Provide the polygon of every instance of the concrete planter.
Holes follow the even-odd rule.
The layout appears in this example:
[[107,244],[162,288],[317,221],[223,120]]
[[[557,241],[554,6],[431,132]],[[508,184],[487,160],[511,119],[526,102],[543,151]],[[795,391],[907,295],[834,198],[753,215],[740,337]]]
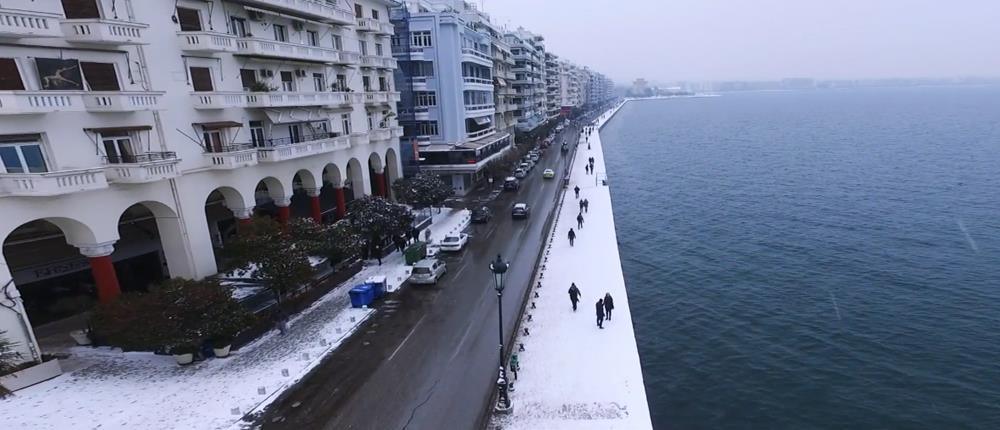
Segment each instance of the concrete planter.
[[173,357],[179,365],[183,365],[192,364],[194,357],[193,353],[187,353],[185,354],[174,354]]
[[59,376],[62,372],[58,359],[53,359],[11,374],[0,377],[0,384],[11,391],[16,391]]
[[229,356],[231,347],[231,345],[225,345],[224,347],[218,348],[213,348],[213,353],[215,357],[222,358]]

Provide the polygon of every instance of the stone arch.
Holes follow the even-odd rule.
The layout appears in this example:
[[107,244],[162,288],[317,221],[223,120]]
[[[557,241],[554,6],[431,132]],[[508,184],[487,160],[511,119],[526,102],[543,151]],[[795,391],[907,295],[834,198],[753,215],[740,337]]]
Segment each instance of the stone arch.
[[[206,196],[206,202],[212,199],[214,193],[218,193],[224,200],[225,207],[235,212],[243,210],[252,210],[253,204],[248,198],[235,188],[227,186],[222,186],[214,189]],[[235,215],[239,218],[239,213]]]
[[351,158],[348,163],[346,169],[345,182],[345,186],[350,201],[351,199],[358,198],[371,192],[370,185],[366,179],[368,169],[363,166],[357,158]]
[[[283,202],[287,202],[287,200],[290,196],[289,190],[287,190],[284,184],[277,178],[272,176],[268,176],[260,180],[255,187],[255,201],[259,204],[268,198],[274,201],[276,205],[281,206]],[[266,192],[265,194],[261,194],[262,191]]]
[[[135,263],[141,268],[132,274],[127,271],[135,269],[126,267],[126,272],[119,275],[123,284],[140,288],[163,278],[175,277],[196,278],[195,264],[184,240],[187,236],[178,216],[173,208],[161,202],[148,200],[135,203],[122,210],[118,220],[118,230],[122,247],[116,247],[115,253],[119,253],[125,248],[146,249],[146,244],[131,244],[133,237],[146,235],[155,237],[159,243],[158,265],[153,264],[152,259],[148,257]],[[152,223],[147,217],[152,216]],[[128,278],[135,278],[131,283]]]
[[330,163],[323,167],[322,176],[322,181],[324,185],[329,184],[334,187],[339,187],[343,186],[343,178],[341,170],[335,163]]
[[315,176],[310,170],[304,169],[300,169],[293,174],[292,179],[292,192],[289,198],[290,202],[290,216],[304,218],[310,217],[319,222],[321,215],[321,206],[319,200],[313,200],[319,198],[321,183],[318,183]]
[[373,152],[369,154],[367,165],[368,165],[370,194],[379,196],[386,197],[388,193],[388,185],[386,181],[384,165],[381,157],[378,152]]
[[392,147],[386,150],[385,159],[385,180],[387,184],[387,190],[390,198],[394,198],[392,188],[392,184],[397,180],[401,178],[399,161],[396,152]]

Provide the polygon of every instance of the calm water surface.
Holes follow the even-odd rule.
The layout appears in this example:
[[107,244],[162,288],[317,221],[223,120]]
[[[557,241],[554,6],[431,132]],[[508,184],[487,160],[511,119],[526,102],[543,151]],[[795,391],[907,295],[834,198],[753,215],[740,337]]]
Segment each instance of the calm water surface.
[[1000,429],[1000,87],[955,87],[728,94],[722,97],[631,102],[602,131],[625,272],[654,425],[661,429]]

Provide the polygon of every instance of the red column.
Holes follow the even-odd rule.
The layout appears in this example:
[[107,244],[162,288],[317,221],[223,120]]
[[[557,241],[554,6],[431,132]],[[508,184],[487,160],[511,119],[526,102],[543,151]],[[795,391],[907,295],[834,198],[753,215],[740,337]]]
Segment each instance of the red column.
[[313,220],[317,223],[322,223],[322,212],[320,198],[319,194],[314,196],[310,196],[311,212],[311,216]]
[[337,219],[342,219],[346,217],[346,197],[345,192],[343,187],[334,187],[336,206],[335,214]]
[[237,219],[239,227],[240,226],[247,226],[251,224],[252,223],[252,219],[253,218],[250,217],[246,218],[239,218]]
[[93,257],[89,258],[93,277],[97,287],[97,292],[98,298],[101,303],[109,303],[119,296],[121,292],[119,283],[110,254],[105,256]]
[[375,173],[376,185],[376,195],[386,198],[387,194],[385,174],[384,172],[380,173]]
[[283,224],[287,224],[287,223],[290,218],[290,208],[287,206],[277,206],[277,216],[279,223]]

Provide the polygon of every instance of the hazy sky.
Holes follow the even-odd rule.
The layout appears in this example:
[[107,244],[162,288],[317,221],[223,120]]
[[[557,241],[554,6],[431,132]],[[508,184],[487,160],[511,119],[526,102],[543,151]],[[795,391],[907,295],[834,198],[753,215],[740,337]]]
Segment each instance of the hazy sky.
[[622,84],[641,76],[654,81],[744,79],[773,79],[787,77],[846,78],[981,76],[1000,77],[1000,0],[469,0],[484,7],[498,24],[519,25],[545,36],[548,49],[569,60],[598,69]]

